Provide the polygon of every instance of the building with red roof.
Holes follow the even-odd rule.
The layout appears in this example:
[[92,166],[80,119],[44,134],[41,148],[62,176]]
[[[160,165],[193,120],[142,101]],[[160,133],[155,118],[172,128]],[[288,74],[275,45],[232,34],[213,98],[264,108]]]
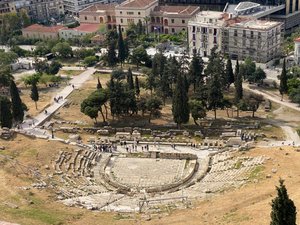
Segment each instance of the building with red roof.
[[23,37],[33,39],[58,39],[59,37],[59,33],[58,31],[64,27],[61,25],[51,26],[47,26],[36,24],[34,24],[22,29],[22,33]]

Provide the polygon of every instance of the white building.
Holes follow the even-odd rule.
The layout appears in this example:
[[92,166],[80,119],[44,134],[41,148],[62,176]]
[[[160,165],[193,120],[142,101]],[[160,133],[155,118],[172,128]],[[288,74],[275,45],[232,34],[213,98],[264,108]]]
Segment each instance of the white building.
[[280,53],[280,46],[282,39],[282,23],[280,22],[262,20],[258,20],[254,18],[240,17],[236,17],[229,13],[205,11],[199,13],[194,19],[189,21],[188,25],[190,53],[196,52],[203,56],[209,56],[211,48],[215,47],[224,54],[228,54],[233,59],[238,58],[242,60],[249,57],[258,62],[267,62],[277,57]]
[[294,46],[294,59],[296,64],[299,65],[300,63],[300,38],[298,38],[294,40],[295,45]]

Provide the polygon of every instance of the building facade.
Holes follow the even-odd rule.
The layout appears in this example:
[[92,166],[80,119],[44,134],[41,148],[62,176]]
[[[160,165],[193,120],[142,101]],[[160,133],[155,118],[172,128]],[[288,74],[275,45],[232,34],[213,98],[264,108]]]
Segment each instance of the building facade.
[[60,17],[60,16],[64,14],[63,0],[41,0],[43,1],[37,0],[26,0],[24,1],[18,1],[14,2],[15,7],[17,11],[23,9],[27,11],[29,17],[34,21],[47,21],[51,19],[56,19]]
[[75,28],[67,28],[65,27],[61,29],[58,31],[59,35],[59,37],[65,40],[71,39],[74,38],[79,38],[89,34],[96,34],[100,27],[99,28],[99,24],[83,24],[83,23],[79,26]]
[[122,31],[126,30],[131,23],[137,24],[139,21],[143,23],[148,31],[150,28],[150,24],[149,22],[151,13],[158,4],[158,0],[128,0],[116,6],[115,11],[116,21],[117,25],[121,26]]
[[79,10],[80,12],[83,8],[84,9],[89,6],[97,3],[102,4],[106,4],[115,2],[115,0],[88,0],[90,1],[82,0],[63,0],[63,2],[65,13],[70,14],[75,16],[79,16]]
[[82,23],[86,23],[97,24],[105,26],[108,29],[116,28],[116,24],[115,9],[116,4],[94,4],[80,11],[79,16],[80,22]]
[[0,0],[0,14],[1,14],[7,13],[14,12],[16,11],[15,6],[12,1],[6,0]]
[[294,60],[297,65],[300,65],[300,38],[298,38],[294,40],[294,45],[295,43],[294,48]]
[[158,32],[167,34],[170,33],[177,33],[181,31],[186,31],[187,27],[188,21],[200,11],[200,8],[196,6],[158,6],[154,8],[154,10],[150,13],[151,19],[151,32]]
[[267,62],[277,57],[280,53],[280,47],[282,40],[282,28],[283,24],[279,22],[259,20],[242,17],[232,17],[232,15],[226,13],[205,11],[198,14],[195,19],[190,21],[188,27],[190,53],[196,52],[205,57],[210,55],[211,49],[215,47],[219,51],[230,56],[232,58],[237,58],[243,60],[248,57],[249,57],[258,62]]
[[42,40],[51,39],[59,39],[59,30],[63,28],[64,27],[60,25],[56,26],[48,27],[42,25],[36,24],[34,24],[22,29],[22,33],[23,37],[33,39],[44,39]]

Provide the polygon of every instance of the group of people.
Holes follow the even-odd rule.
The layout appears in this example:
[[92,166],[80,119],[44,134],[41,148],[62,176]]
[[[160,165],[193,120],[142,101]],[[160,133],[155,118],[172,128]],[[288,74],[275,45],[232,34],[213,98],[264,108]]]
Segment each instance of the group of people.
[[51,83],[50,82],[49,87],[59,87],[59,84],[57,83]]
[[59,97],[54,97],[54,101],[57,103],[59,103],[60,100],[63,100],[63,96],[57,96]]
[[96,151],[104,152],[108,153],[112,153],[113,151],[117,151],[117,146],[112,144],[94,144],[94,146],[93,146]]

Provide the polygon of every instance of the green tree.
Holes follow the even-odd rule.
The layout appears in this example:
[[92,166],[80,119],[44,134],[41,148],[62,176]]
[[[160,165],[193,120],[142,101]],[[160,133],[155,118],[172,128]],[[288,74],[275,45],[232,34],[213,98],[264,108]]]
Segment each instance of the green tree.
[[101,114],[103,119],[103,122],[107,122],[106,121],[102,108],[108,100],[109,99],[109,95],[107,90],[103,89],[100,89],[93,92],[85,99],[83,101],[81,104],[81,112],[87,115],[91,118],[96,120],[96,119],[98,116],[98,110]]
[[194,89],[194,93],[196,92],[196,88],[200,86],[199,85],[204,83],[202,72],[203,72],[204,64],[202,59],[199,54],[195,53],[194,52],[192,60],[189,67],[189,81],[192,85],[193,84]]
[[73,56],[73,52],[71,47],[69,43],[67,42],[61,42],[57,43],[51,50],[53,54],[62,58],[69,58]]
[[35,106],[37,110],[37,101],[39,100],[39,96],[38,89],[36,83],[32,83],[31,93],[30,95],[31,99],[35,102]]
[[138,70],[139,68],[139,67],[144,61],[144,63],[148,61],[149,59],[149,57],[144,47],[143,46],[139,46],[139,47],[133,49],[132,53],[130,57],[130,58],[132,62],[132,63],[136,64],[137,68]]
[[10,91],[12,106],[12,112],[13,120],[17,123],[22,123],[24,116],[23,104],[20,97],[18,88],[17,87],[14,81],[12,80],[10,84]]
[[234,80],[234,75],[232,67],[232,63],[230,57],[228,57],[226,67],[226,71],[225,71],[228,88],[232,83],[233,85],[235,78]]
[[62,64],[55,60],[54,61],[53,60],[49,66],[48,71],[49,74],[54,75],[58,73],[60,69],[61,67],[62,69]]
[[9,86],[11,81],[12,80],[14,79],[9,68],[10,67],[3,67],[1,68],[0,66],[0,87],[3,86]]
[[153,116],[158,117],[160,116],[160,111],[162,108],[162,102],[158,97],[154,96],[153,96],[149,98],[147,98],[146,103],[146,108],[149,113],[149,123],[151,123],[151,120]]
[[4,96],[0,96],[0,121],[1,127],[6,127],[11,128],[12,126],[12,119],[11,108],[11,104],[10,100],[6,97]]
[[122,65],[126,58],[126,51],[124,42],[122,33],[121,29],[121,25],[119,25],[118,29],[119,33],[118,38],[118,59],[121,64],[121,68],[122,66]]
[[113,40],[109,41],[109,42],[107,54],[107,62],[110,67],[112,67],[116,65],[117,63],[117,58],[115,48],[115,42],[116,41]]
[[288,93],[287,77],[286,66],[286,61],[284,58],[282,70],[280,77],[280,82],[279,91],[282,97],[281,96],[281,100],[283,100],[283,95]]
[[0,51],[0,67],[9,66],[10,66],[10,64],[14,63],[18,59],[18,55],[16,53],[9,51],[11,52],[8,52]]
[[286,187],[285,188],[284,182],[281,178],[279,181],[280,184],[279,187],[276,187],[277,191],[277,196],[276,198],[272,200],[272,204],[271,219],[270,225],[296,225],[296,217],[297,211],[296,213],[296,208],[293,201],[289,198]]
[[84,65],[89,66],[93,66],[98,62],[98,58],[95,56],[88,56],[86,57],[85,57],[83,61]]
[[247,58],[246,58],[244,62],[240,67],[239,69],[241,74],[245,80],[246,80],[254,74],[256,70],[256,66],[255,61],[254,63],[250,57],[249,57]]
[[189,101],[188,96],[186,90],[185,84],[182,76],[180,74],[177,78],[177,80],[175,88],[173,95],[172,108],[173,119],[176,124],[177,122],[177,124],[180,129],[181,125],[181,124],[186,123],[189,121],[189,112],[190,114],[188,102]]
[[99,89],[97,90],[102,89],[102,87],[99,77],[97,79],[97,87],[95,88]]
[[200,125],[197,122],[198,119],[205,118],[206,116],[206,109],[204,105],[201,101],[194,99],[189,101],[189,105],[191,113],[191,115],[193,119],[195,124],[198,125]]
[[248,77],[248,81],[251,82],[258,83],[262,83],[263,81],[266,77],[266,73],[264,71],[261,67],[258,67],[253,74]]
[[215,120],[217,118],[216,114],[216,110],[219,108],[223,108],[223,104],[224,98],[223,100],[222,86],[221,82],[219,78],[218,74],[214,74],[212,78],[209,80],[208,87],[208,109],[213,110],[214,112],[214,116]]
[[238,107],[240,110],[247,111],[252,111],[252,116],[254,119],[255,113],[258,109],[260,104],[264,101],[264,99],[262,95],[252,94],[251,92],[251,94],[244,96],[244,98],[239,102]]
[[137,96],[141,95],[140,94],[140,88],[138,76],[135,76],[135,91]]
[[242,85],[243,79],[242,81],[242,76],[239,69],[239,64],[238,59],[236,63],[235,74],[235,80],[234,84],[235,88],[235,103],[238,104],[239,102],[243,97],[243,89]]
[[134,90],[134,86],[133,75],[131,69],[132,68],[129,68],[127,74],[127,83],[129,87],[129,90]]
[[49,69],[49,65],[46,60],[41,60],[36,58],[35,61],[35,71],[38,73],[48,73]]

